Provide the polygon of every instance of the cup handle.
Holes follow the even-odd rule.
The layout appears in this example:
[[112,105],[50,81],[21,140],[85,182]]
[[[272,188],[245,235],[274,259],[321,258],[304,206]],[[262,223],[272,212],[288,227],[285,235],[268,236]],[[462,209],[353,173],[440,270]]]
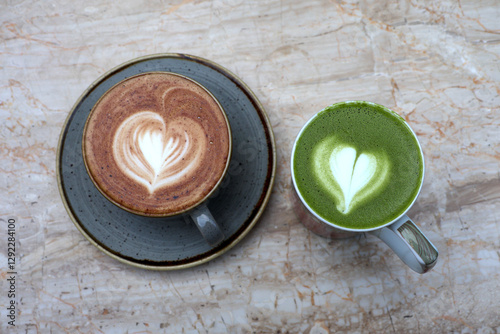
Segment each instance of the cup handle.
[[225,238],[223,233],[219,226],[210,212],[206,204],[202,204],[189,212],[189,215],[201,233],[203,237],[207,242],[210,246],[214,247],[220,244]]
[[369,233],[376,236],[389,246],[400,258],[406,264],[414,271],[421,274],[425,273],[434,267],[437,261],[438,256],[438,252],[436,248],[425,236],[409,217],[405,215],[394,223],[386,227],[370,232]]

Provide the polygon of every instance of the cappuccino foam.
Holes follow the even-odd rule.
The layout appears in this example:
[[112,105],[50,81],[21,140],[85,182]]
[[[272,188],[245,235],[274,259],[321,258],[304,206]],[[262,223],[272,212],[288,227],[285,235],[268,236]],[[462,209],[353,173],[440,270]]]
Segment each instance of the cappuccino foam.
[[94,182],[105,196],[125,209],[135,213],[156,216],[172,215],[193,207],[207,196],[221,179],[227,166],[230,153],[230,131],[224,114],[216,100],[205,90],[197,84],[186,78],[168,73],[155,72],[136,76],[125,80],[110,89],[96,104],[89,117],[84,134],[83,147],[88,171]]

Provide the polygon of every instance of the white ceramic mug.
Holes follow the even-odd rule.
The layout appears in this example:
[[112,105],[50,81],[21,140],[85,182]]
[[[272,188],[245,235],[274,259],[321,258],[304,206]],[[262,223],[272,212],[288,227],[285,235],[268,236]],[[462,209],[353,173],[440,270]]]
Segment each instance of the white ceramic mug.
[[[373,235],[379,238],[387,244],[401,259],[406,264],[413,270],[418,273],[422,274],[433,268],[437,261],[438,256],[438,252],[436,248],[426,237],[412,220],[406,214],[416,200],[421,189],[422,183],[417,194],[411,203],[403,213],[395,219],[381,226],[372,228],[360,229],[347,228],[342,226],[337,225],[324,219],[311,208],[304,199],[299,191],[295,180],[294,169],[294,158],[298,140],[302,133],[309,123],[316,118],[319,113],[311,118],[303,127],[297,136],[293,147],[291,159],[291,171],[293,188],[292,193],[293,208],[296,214],[303,225],[314,233],[323,237],[332,238],[346,238],[365,233]],[[409,129],[417,141],[423,163],[423,153],[417,137],[409,125],[405,122]],[[361,101],[355,101],[374,105],[373,103]],[[422,180],[426,171],[424,166],[422,177]],[[341,104],[346,103],[350,103],[350,101],[339,103]]]

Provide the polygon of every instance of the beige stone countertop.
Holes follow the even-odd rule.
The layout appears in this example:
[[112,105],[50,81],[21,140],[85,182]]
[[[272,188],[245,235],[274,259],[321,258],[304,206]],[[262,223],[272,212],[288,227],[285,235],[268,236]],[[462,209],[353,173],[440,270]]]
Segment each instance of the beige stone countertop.
[[[319,0],[245,1],[241,0],[69,1],[3,0],[0,9],[0,333],[478,333],[500,333],[500,3],[496,0],[451,0],[435,1],[405,0]],[[180,271],[148,271],[124,264],[99,251],[76,229],[62,203],[56,179],[56,157],[59,135],[72,106],[86,88],[111,68],[142,55],[181,52],[209,59],[232,71],[252,89],[267,111],[276,137],[277,171],[272,195],[263,216],[249,234],[228,252],[207,263]],[[304,122],[319,110],[335,102],[357,99],[381,103],[401,114],[417,133],[426,157],[426,178],[420,195],[410,214],[440,251],[439,262],[432,271],[422,276],[408,269],[386,245],[372,236],[333,241],[319,237],[306,230],[291,210],[290,157],[293,140]],[[9,269],[8,235],[16,239],[14,275]],[[16,302],[15,327],[9,325],[10,301]],[[16,220],[14,229],[9,229],[9,218]]]

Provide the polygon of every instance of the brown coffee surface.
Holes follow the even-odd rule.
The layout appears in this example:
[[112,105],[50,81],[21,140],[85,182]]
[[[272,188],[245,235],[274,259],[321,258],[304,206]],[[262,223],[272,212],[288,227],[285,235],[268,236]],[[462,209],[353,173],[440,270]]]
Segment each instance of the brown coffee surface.
[[169,73],[154,72],[136,76],[125,80],[111,88],[97,103],[91,112],[84,131],[83,150],[88,173],[101,192],[107,197],[123,208],[134,213],[155,216],[166,216],[176,214],[195,206],[209,194],[223,176],[230,153],[230,131],[224,114],[216,100],[204,89],[189,79]]

